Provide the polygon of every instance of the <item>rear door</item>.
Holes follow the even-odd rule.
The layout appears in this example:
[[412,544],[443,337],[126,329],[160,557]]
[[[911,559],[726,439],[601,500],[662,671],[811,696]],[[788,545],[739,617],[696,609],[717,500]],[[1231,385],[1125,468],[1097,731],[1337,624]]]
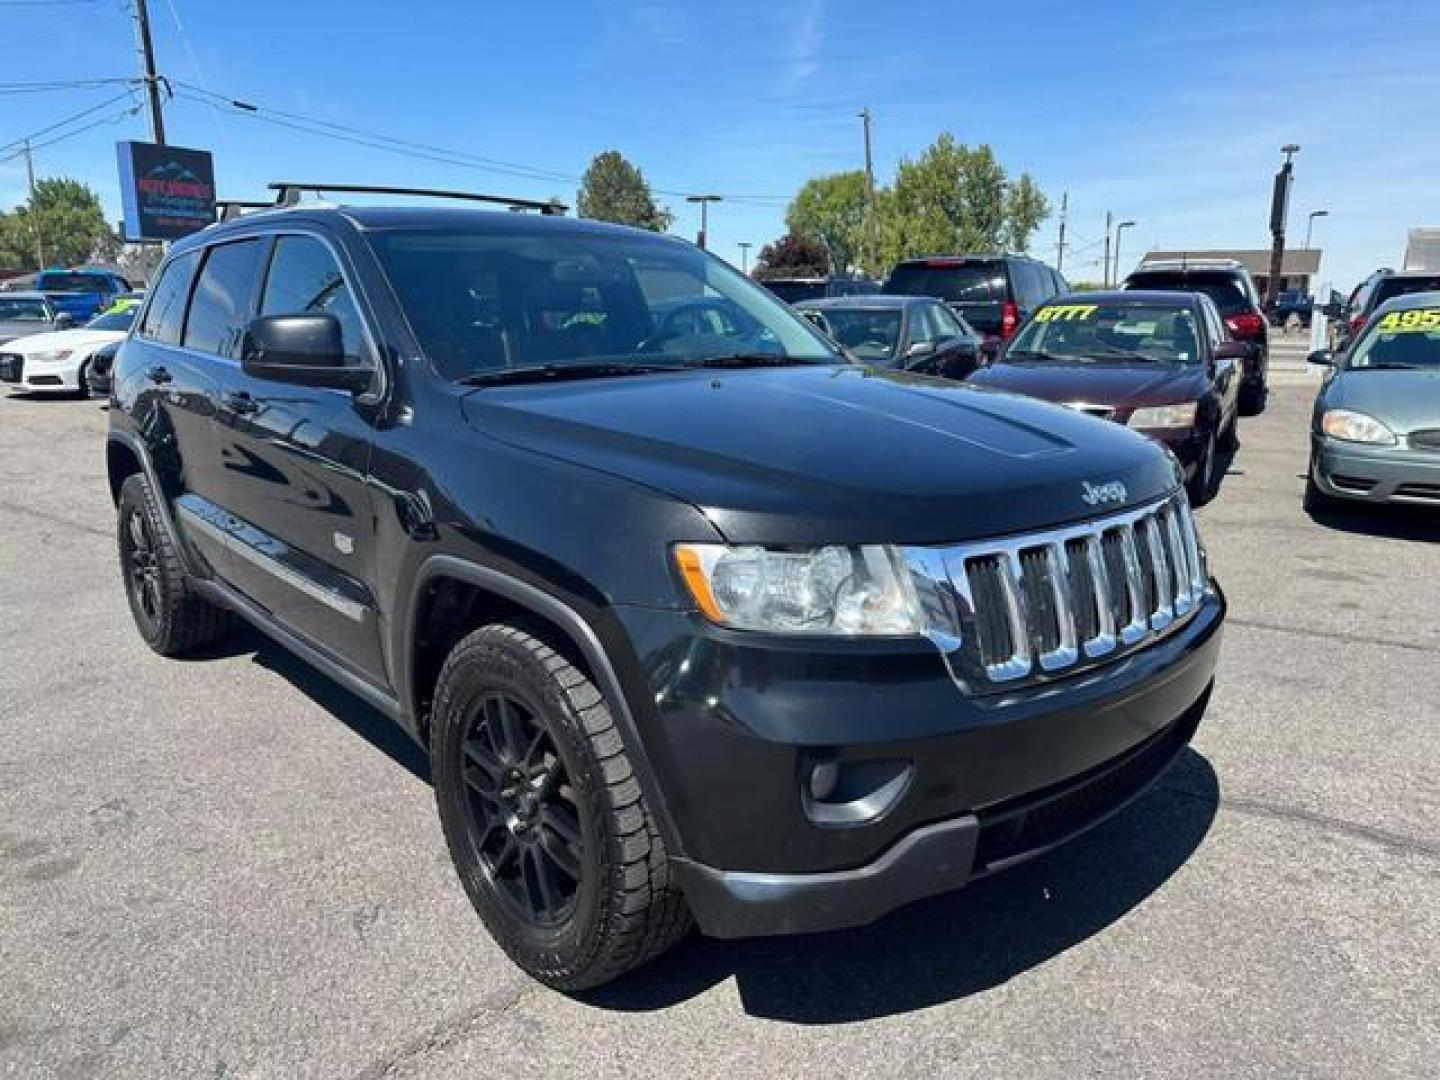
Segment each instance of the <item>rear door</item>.
[[234,308],[235,358],[226,363],[226,386],[217,413],[217,429],[230,518],[231,572],[235,585],[291,630],[318,644],[379,685],[386,684],[373,588],[374,520],[367,475],[374,431],[349,392],[272,381],[245,373],[239,362],[239,344],[249,317],[324,312],[339,320],[347,359],[352,365],[375,368],[378,356],[336,247],[319,233],[295,232],[276,235],[266,271],[248,303]]
[[164,497],[173,504],[181,531],[190,547],[208,567],[223,574],[225,559],[223,536],[194,522],[205,506],[213,506],[215,446],[212,420],[219,389],[211,363],[186,351],[182,342],[188,305],[203,252],[193,250],[170,260],[164,267],[126,349],[139,354],[138,374],[131,413],[138,434],[146,446]]

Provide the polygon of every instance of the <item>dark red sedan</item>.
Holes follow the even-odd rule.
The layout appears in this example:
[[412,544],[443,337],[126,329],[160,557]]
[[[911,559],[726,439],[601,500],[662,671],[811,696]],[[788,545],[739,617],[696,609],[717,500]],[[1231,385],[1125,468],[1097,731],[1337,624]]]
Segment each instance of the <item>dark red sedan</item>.
[[1038,397],[1126,425],[1168,446],[1185,469],[1191,501],[1198,506],[1213,497],[1219,483],[1218,452],[1237,446],[1238,397],[1246,345],[1231,338],[1212,300],[1200,293],[1120,291],[1071,294],[1057,298],[1037,309],[994,363],[973,374],[969,382]]

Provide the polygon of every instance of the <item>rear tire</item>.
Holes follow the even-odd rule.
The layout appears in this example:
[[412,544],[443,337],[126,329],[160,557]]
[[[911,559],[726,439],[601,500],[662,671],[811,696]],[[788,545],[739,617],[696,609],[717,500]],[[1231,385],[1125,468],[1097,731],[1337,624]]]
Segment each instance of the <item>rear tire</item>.
[[185,573],[171,537],[161,519],[155,497],[143,473],[130,475],[121,486],[118,510],[117,542],[123,581],[134,621],[143,639],[157,653],[167,656],[179,655],[219,641],[229,628],[229,613],[197,595]]
[[432,769],[438,809],[451,856],[469,898],[494,939],[516,964],[537,980],[568,993],[601,985],[645,963],[683,937],[692,923],[662,840],[608,706],[590,678],[543,641],[520,628],[496,624],[476,630],[459,642],[446,660],[437,683],[432,720]]
[[1268,388],[1264,382],[1258,384],[1248,385],[1242,385],[1239,400],[1239,410],[1243,416],[1253,416],[1258,415],[1264,411],[1268,402]]

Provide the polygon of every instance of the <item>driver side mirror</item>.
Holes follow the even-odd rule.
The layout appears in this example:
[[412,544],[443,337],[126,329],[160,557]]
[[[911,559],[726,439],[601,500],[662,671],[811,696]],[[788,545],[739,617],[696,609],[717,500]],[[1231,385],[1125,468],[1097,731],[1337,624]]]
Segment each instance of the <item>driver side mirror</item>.
[[918,341],[911,344],[905,354],[907,358],[915,358],[927,356],[934,354],[937,348],[933,341]]
[[1323,348],[1310,352],[1307,357],[1307,363],[1327,367],[1333,367],[1335,364],[1335,357],[1333,351],[1327,348]]
[[1218,343],[1214,351],[1214,359],[1218,361],[1225,360],[1244,361],[1252,355],[1252,347],[1247,343],[1236,341],[1225,341]]
[[245,372],[258,378],[300,385],[358,391],[369,387],[373,372],[367,368],[347,366],[340,324],[333,315],[322,313],[256,317],[249,324],[241,343],[241,366]]
[[1001,343],[995,339],[986,339],[979,345],[979,356],[982,363],[992,364],[998,360],[1001,350]]

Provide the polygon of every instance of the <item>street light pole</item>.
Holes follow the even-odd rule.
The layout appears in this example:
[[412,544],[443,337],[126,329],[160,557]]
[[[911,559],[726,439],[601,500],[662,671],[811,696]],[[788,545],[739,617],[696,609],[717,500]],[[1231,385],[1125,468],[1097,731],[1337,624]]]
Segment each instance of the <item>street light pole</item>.
[[1110,283],[1112,213],[1107,211],[1105,224],[1104,243],[1104,251],[1102,269],[1102,284],[1108,290]]
[[864,223],[866,246],[866,264],[865,271],[867,275],[877,274],[876,227],[874,208],[874,185],[871,140],[871,113],[868,106],[858,114],[863,121],[864,136],[865,190]]
[[1113,283],[1118,285],[1119,281],[1120,254],[1122,233],[1125,228],[1132,227],[1137,223],[1133,220],[1121,221],[1116,227],[1114,247],[1114,272],[1112,276]]
[[1303,249],[1308,251],[1310,247],[1313,225],[1316,218],[1329,216],[1329,211],[1325,209],[1311,211],[1308,216],[1305,240]]
[[748,255],[749,249],[753,246],[751,242],[745,241],[737,243],[742,253],[742,273],[748,274]]
[[706,194],[704,195],[693,195],[685,197],[687,202],[699,204],[701,213],[701,225],[696,245],[702,249],[706,249],[708,228],[708,205],[713,202],[722,201],[722,197],[714,194]]

